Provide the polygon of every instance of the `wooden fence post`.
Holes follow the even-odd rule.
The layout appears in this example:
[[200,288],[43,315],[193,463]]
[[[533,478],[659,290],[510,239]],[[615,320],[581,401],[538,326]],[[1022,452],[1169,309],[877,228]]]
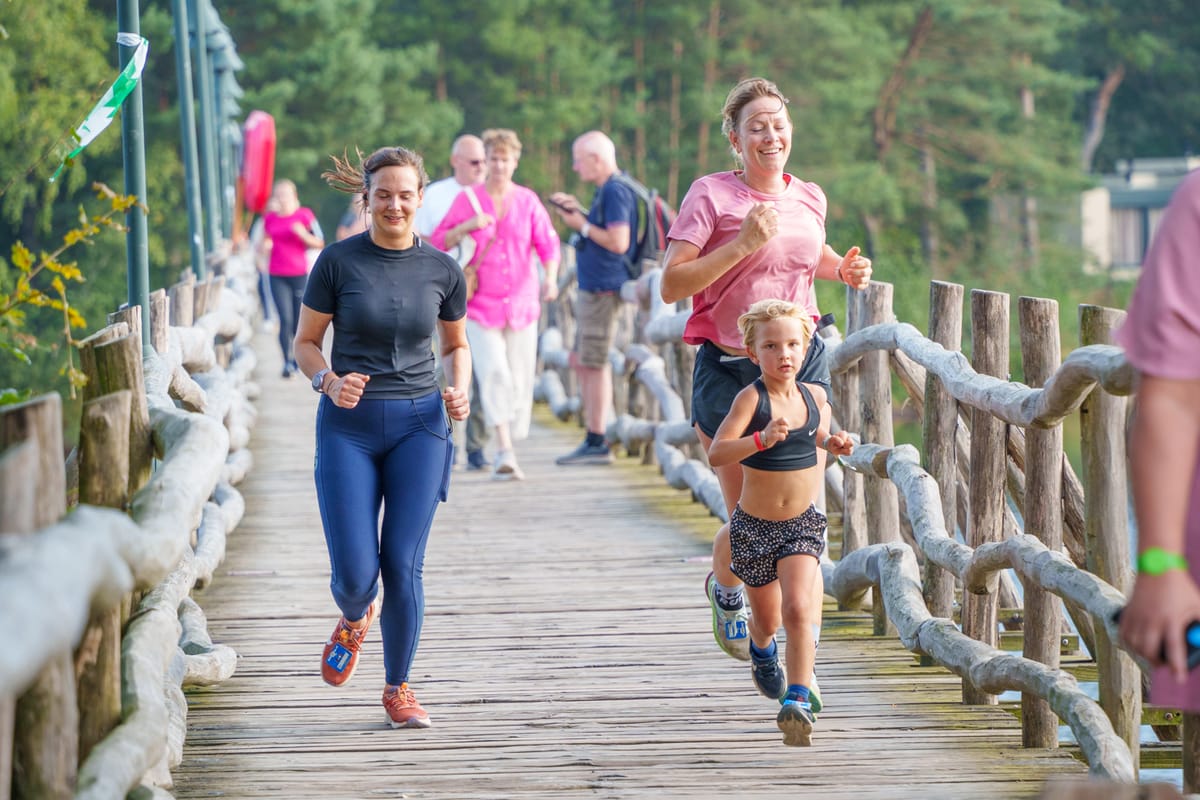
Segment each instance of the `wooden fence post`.
[[[973,548],[1002,539],[1005,504],[1006,460],[1006,424],[985,410],[971,409],[971,439],[968,493],[969,502],[967,544]],[[972,294],[972,366],[977,373],[1006,379],[1009,371],[1009,298],[1007,294],[973,289]],[[965,634],[994,648],[998,643],[997,612],[997,596],[994,591],[980,596],[964,591],[962,605],[962,628]],[[969,704],[996,704],[997,696],[978,689],[963,681],[963,702]]]
[[[842,545],[840,558],[867,545],[867,532],[866,511],[863,499],[864,476],[847,468],[843,473],[843,486]],[[834,379],[835,405],[833,411],[843,428],[849,432],[860,433],[862,428],[860,404],[860,366],[856,364],[843,372],[838,378]],[[847,288],[847,336],[862,328],[862,300],[864,292]]]
[[[107,608],[94,608],[91,621],[75,656],[79,714],[79,743],[80,761],[85,760],[92,748],[118,724],[121,713],[121,630],[122,608],[119,603]],[[92,505],[123,509],[128,501],[129,443],[132,399],[130,391],[124,390],[88,401],[83,406],[80,433],[80,502]]]
[[[892,377],[888,353],[876,350],[865,355],[860,359],[860,404],[862,423],[861,433],[863,441],[889,446],[894,445],[892,387]],[[900,541],[898,489],[890,480],[868,476],[864,482],[867,530],[871,544]],[[866,290],[862,322],[864,326],[893,322],[892,303],[893,287],[890,283],[872,282]],[[879,636],[895,634],[895,628],[887,616],[882,592],[876,589],[873,598],[874,633]]]
[[[37,442],[28,440],[0,449],[0,535],[22,533],[34,530],[34,508],[37,491],[36,478],[38,458]],[[16,697],[11,694],[0,694],[0,800],[10,800],[13,764]]]
[[[17,700],[15,715],[15,736],[13,790],[14,796],[54,800],[72,798],[78,766],[78,717],[72,657],[68,650],[48,660],[36,680]],[[49,394],[21,404],[0,408],[0,450],[28,439],[35,444],[37,456],[35,475],[37,490],[32,506],[33,530],[39,530],[58,521],[66,510],[66,482],[63,452],[61,400],[57,394]],[[53,620],[42,620],[43,624],[53,624]]]
[[[957,521],[957,430],[959,413],[958,402],[944,387],[933,371],[926,374],[923,434],[924,469],[936,480],[948,535],[953,539]],[[964,289],[962,285],[933,281],[930,286],[929,338],[949,351],[958,352],[961,348]],[[952,618],[956,576],[927,559],[924,577],[924,597],[930,613],[935,617]]]
[[[1062,491],[1063,432],[1060,424],[1050,429],[1028,428],[1025,438],[1025,492],[1023,513],[1026,532],[1037,536],[1050,551],[1061,552],[1063,548],[1063,514]],[[1017,303],[1025,384],[1040,389],[1061,365],[1061,342],[1057,301],[1022,296]],[[1024,593],[1024,656],[1056,669],[1060,665],[1062,614],[1059,597],[1039,587],[1036,582],[1027,582]],[[1022,740],[1025,747],[1057,748],[1059,720],[1046,702],[1034,694],[1022,693]]]
[[128,332],[136,337],[140,354],[142,346],[142,335],[141,330],[142,308],[139,304],[134,306],[126,306],[114,312],[110,312],[107,316],[107,322],[109,326],[125,323],[128,327]]
[[187,277],[183,280],[170,287],[168,293],[170,304],[169,318],[172,325],[183,327],[191,327],[194,321],[194,307],[195,279],[190,272]]
[[1200,715],[1185,712],[1183,716],[1181,737],[1183,785],[1184,792],[1191,795],[1200,790],[1200,762],[1197,758],[1197,753],[1200,753]]
[[153,451],[149,421],[148,405],[144,383],[139,327],[136,335],[131,332],[119,336],[121,329],[111,326],[86,339],[79,344],[81,367],[89,378],[84,397],[85,401],[126,389],[131,391],[131,408],[129,434],[129,477],[128,488],[130,496],[146,484],[151,474]]
[[[1087,569],[1126,595],[1132,590],[1128,523],[1128,484],[1125,469],[1113,466],[1126,464],[1125,429],[1127,398],[1110,395],[1097,387],[1088,395],[1080,409],[1085,499],[1085,520]],[[1139,734],[1141,719],[1141,673],[1132,659],[1109,640],[1103,626],[1097,625],[1095,631],[1099,677],[1099,698],[1117,733],[1129,744],[1136,769],[1139,761]],[[1112,344],[1112,330],[1124,319],[1124,312],[1093,305],[1081,305],[1079,311],[1081,345]]]
[[149,294],[150,314],[151,345],[156,352],[161,355],[166,354],[169,347],[170,306],[165,289],[159,289]]

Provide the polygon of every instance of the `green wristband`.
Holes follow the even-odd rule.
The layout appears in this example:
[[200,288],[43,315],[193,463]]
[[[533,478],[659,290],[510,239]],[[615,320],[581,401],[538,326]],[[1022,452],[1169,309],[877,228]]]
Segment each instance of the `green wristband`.
[[1139,554],[1137,561],[1137,569],[1139,573],[1152,576],[1158,576],[1175,569],[1188,570],[1188,562],[1184,556],[1158,547],[1150,547]]

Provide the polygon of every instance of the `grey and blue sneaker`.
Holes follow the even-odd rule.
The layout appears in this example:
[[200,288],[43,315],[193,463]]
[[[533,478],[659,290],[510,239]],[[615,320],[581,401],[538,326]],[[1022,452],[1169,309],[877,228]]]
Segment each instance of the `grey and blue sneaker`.
[[717,583],[714,572],[710,572],[706,578],[705,589],[712,611],[713,618],[712,627],[715,641],[726,654],[736,659],[744,661],[750,660],[749,644],[750,640],[748,630],[749,610],[743,601],[737,609],[727,609],[720,605],[717,598]]
[[752,657],[751,662],[752,677],[759,692],[767,698],[779,700],[784,698],[787,692],[787,684],[786,675],[780,663],[777,651],[768,658],[763,660]]
[[[814,719],[823,708],[817,677],[814,670],[812,681],[809,687],[809,697],[808,699]],[[781,705],[789,701],[786,695],[779,700]]]
[[613,463],[614,458],[610,448],[607,444],[590,445],[586,441],[573,451],[556,459],[555,464],[560,465],[600,465]]
[[777,716],[777,725],[783,733],[783,744],[790,746],[810,746],[813,724],[815,720],[810,703],[796,700],[788,699],[783,704]]

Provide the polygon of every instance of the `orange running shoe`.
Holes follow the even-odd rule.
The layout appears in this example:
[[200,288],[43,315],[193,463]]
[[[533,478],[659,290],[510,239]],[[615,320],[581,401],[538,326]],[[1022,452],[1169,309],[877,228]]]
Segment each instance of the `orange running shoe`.
[[427,713],[418,702],[406,683],[402,683],[398,688],[389,691],[385,689],[382,700],[384,706],[388,714],[390,724],[392,728],[431,728],[431,721]]
[[379,610],[379,601],[378,596],[368,608],[365,625],[357,629],[350,626],[344,616],[340,618],[323,651],[321,670],[323,680],[333,686],[340,686],[349,681],[355,670],[362,644],[369,629]]

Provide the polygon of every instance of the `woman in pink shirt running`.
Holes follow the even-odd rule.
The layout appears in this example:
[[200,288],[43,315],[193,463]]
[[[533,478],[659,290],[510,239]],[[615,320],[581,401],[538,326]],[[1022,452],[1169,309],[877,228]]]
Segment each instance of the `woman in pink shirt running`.
[[[560,258],[559,237],[537,193],[512,181],[520,159],[522,145],[514,131],[495,128],[482,133],[488,166],[486,183],[461,191],[429,240],[438,249],[450,250],[465,236],[473,236],[476,246],[473,262],[479,284],[468,302],[467,332],[485,422],[494,429],[497,446],[492,478],[507,481],[524,477],[516,459],[513,442],[527,438],[531,420],[537,344],[537,326],[542,300],[549,301],[557,297],[557,276]],[[541,276],[533,259],[534,253],[543,266]]]
[[[738,392],[761,374],[748,358],[736,320],[757,300],[771,297],[791,301],[819,319],[812,283],[818,277],[862,289],[869,284],[872,263],[853,246],[841,257],[825,241],[826,198],[820,187],[786,173],[793,129],[785,98],[772,81],[752,77],[735,85],[725,101],[722,130],[741,169],[707,175],[693,183],[669,232],[661,288],[662,299],[670,304],[691,296],[694,306],[684,332],[684,341],[698,346],[693,382],[692,417],[702,444],[707,449]],[[714,538],[713,567],[705,586],[713,612],[713,636],[724,651],[737,659],[755,661],[756,676],[779,668],[773,631],[755,631],[744,600],[741,581],[732,573],[729,528],[725,524]],[[829,387],[829,373],[821,337],[813,336],[797,380]],[[742,466],[736,462],[715,468],[730,514],[742,488]],[[824,591],[818,572],[812,591],[818,609]],[[820,698],[813,692],[813,711],[820,711]]]

